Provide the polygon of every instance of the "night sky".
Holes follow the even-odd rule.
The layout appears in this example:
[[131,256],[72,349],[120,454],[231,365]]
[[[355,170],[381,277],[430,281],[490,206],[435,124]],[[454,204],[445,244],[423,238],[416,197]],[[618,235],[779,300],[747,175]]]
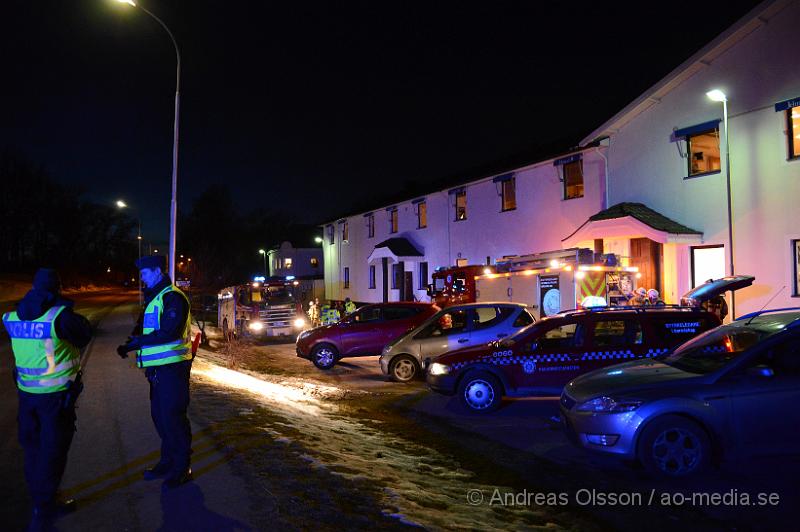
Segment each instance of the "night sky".
[[[243,212],[258,206],[291,213],[299,223],[316,223],[345,214],[415,182],[418,187],[448,177],[471,176],[475,169],[530,155],[529,161],[575,144],[756,5],[753,1],[591,2],[492,1],[478,2],[312,2],[144,0],[140,3],[162,18],[176,36],[182,52],[179,208],[188,209],[196,196],[212,183],[228,183]],[[121,197],[139,208],[153,239],[167,240],[176,55],[164,30],[142,11],[112,0],[14,0],[4,2],[0,37],[3,71],[0,147],[20,151],[60,181],[81,186],[88,200],[110,203]]]

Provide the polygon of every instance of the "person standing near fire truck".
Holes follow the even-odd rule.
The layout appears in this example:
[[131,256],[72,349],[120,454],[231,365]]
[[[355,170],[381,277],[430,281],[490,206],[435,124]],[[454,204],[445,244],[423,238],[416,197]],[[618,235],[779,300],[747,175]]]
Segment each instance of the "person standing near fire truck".
[[191,321],[189,301],[185,294],[172,284],[171,279],[164,273],[166,261],[164,256],[146,256],[136,261],[145,287],[145,300],[146,306],[132,337],[117,349],[118,356],[126,358],[129,351],[136,351],[137,366],[144,369],[150,386],[151,416],[161,441],[161,453],[159,463],[144,470],[144,480],[164,479],[162,490],[171,490],[191,480],[190,460],[192,435],[187,413],[190,397],[189,384],[192,362]]

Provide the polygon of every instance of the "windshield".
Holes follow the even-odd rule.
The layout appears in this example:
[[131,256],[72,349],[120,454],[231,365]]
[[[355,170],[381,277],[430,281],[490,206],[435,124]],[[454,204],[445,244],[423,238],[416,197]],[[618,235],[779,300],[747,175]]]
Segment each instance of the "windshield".
[[736,327],[720,327],[707,332],[683,344],[671,354],[664,358],[662,362],[684,371],[699,374],[711,373],[720,369],[748,349],[776,331],[772,330],[762,330],[751,327],[740,326]]

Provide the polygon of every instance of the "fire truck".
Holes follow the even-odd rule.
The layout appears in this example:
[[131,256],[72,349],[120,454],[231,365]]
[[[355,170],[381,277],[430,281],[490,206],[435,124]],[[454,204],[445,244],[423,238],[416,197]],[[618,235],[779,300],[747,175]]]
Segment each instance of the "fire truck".
[[432,282],[428,287],[428,294],[431,298],[431,302],[442,308],[457,304],[475,302],[475,278],[479,275],[491,274],[495,272],[495,266],[477,265],[466,265],[441,268],[437,269],[432,275]]
[[592,250],[583,248],[571,248],[549,252],[504,258],[497,260],[497,272],[477,275],[474,280],[476,301],[511,301],[527,304],[537,319],[569,309],[602,306],[624,305],[636,287],[636,282],[639,277],[638,268],[624,265],[617,255],[595,255]]
[[295,335],[308,326],[302,311],[300,300],[297,296],[298,281],[281,277],[256,277],[252,282],[225,288],[218,293],[218,323],[226,337],[230,335],[241,337],[249,335],[258,337],[288,335]]

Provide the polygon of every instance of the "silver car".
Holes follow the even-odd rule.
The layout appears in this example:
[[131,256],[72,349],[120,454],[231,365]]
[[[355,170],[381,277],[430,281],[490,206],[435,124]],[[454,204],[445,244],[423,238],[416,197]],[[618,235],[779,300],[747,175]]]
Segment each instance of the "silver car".
[[752,456],[800,453],[797,429],[800,425],[800,327],[800,313],[798,309],[754,313],[713,329],[683,344],[665,358],[640,360],[605,368],[576,378],[565,387],[560,400],[561,418],[570,439],[579,446],[629,459],[638,459],[650,472],[669,477],[686,476],[700,471],[714,461],[740,459]]
[[456,305],[445,308],[418,326],[384,347],[380,360],[382,372],[397,382],[406,382],[421,376],[428,360],[452,350],[484,344],[504,338],[533,323],[535,320],[524,304],[504,302],[485,302]]

